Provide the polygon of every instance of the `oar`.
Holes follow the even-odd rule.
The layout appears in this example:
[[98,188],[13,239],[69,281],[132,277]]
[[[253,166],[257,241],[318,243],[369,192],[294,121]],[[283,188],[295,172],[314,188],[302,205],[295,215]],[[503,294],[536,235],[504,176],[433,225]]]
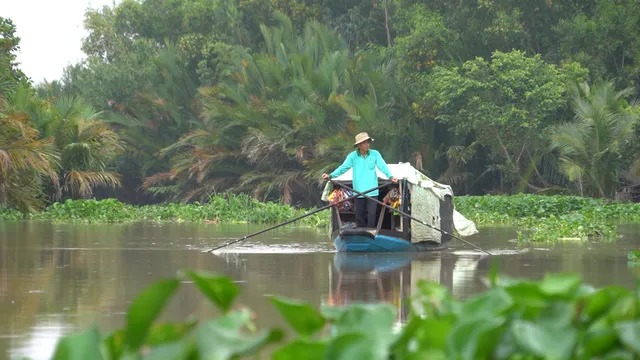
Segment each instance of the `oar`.
[[[337,205],[343,202],[353,199],[357,197],[357,194],[352,196],[341,200],[334,204],[329,204],[325,206],[292,219],[286,221],[280,224],[271,227],[243,237],[232,241],[207,251],[207,253],[210,253],[221,248],[225,247],[263,233],[277,228],[304,218],[324,210],[328,209],[333,206]],[[369,192],[374,191],[386,186],[388,185],[386,184],[379,186],[366,191]]]
[[[427,226],[444,234],[452,236],[452,237],[478,249],[488,254],[488,255],[492,255],[492,254],[476,245],[458,237],[443,230],[437,228],[421,220],[415,218],[410,215],[398,210],[397,210],[378,200],[355,190],[347,186],[337,182],[338,185],[359,195],[361,195],[376,202],[381,205],[395,212],[399,213],[399,214],[415,221],[423,225]],[[371,191],[366,191],[367,193]]]

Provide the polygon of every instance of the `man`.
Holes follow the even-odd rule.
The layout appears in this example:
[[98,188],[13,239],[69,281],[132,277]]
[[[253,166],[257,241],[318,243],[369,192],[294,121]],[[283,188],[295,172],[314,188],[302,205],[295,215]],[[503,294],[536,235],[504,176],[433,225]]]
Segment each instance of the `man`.
[[[356,134],[354,147],[358,149],[350,153],[342,164],[334,171],[330,174],[322,174],[323,179],[328,180],[340,176],[353,167],[353,189],[362,193],[379,185],[376,170],[377,166],[393,183],[397,183],[397,179],[393,177],[384,160],[378,151],[370,149],[370,144],[374,139],[370,138],[366,132]],[[356,223],[357,227],[367,227],[371,228],[375,227],[377,207],[378,203],[359,195],[356,199]],[[372,197],[378,197],[379,191],[375,190],[365,194]]]

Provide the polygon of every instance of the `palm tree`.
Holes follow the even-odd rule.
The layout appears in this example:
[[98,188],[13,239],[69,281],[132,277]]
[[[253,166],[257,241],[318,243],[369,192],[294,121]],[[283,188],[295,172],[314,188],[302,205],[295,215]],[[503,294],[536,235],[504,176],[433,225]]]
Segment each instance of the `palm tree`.
[[616,91],[612,83],[608,82],[598,83],[591,87],[586,83],[573,87],[572,106],[575,113],[575,121],[562,124],[552,128],[550,140],[550,149],[557,152],[559,156],[560,169],[571,181],[575,182],[581,195],[589,195],[597,197],[611,197],[615,190],[623,170],[621,160],[621,145],[633,135],[633,127],[638,120],[637,111],[638,103],[634,101],[627,107],[623,107],[623,100],[633,92],[633,88],[627,88],[621,91]]
[[0,102],[0,205],[18,209],[24,214],[40,209],[44,204],[43,184],[47,179],[53,184],[55,188],[59,189],[58,177],[56,171],[59,159],[55,146],[51,140],[40,140],[38,131],[32,127],[25,114],[7,116],[2,113],[2,105]]
[[0,207],[8,207],[17,209],[24,214],[40,209],[44,204],[45,195],[42,190],[42,185],[47,178],[53,185],[55,189],[59,189],[58,177],[56,173],[56,169],[59,158],[52,140],[39,140],[40,134],[28,120],[28,114],[17,112],[11,112],[9,100],[16,91],[24,91],[25,85],[17,81],[11,71],[11,63],[9,58],[0,52]]
[[62,182],[60,189],[53,183],[54,199],[58,200],[65,196],[73,198],[86,198],[92,196],[95,188],[117,188],[120,184],[120,175],[109,168],[123,148],[118,134],[101,120],[104,115],[85,103],[77,96],[63,95],[55,98],[41,99],[35,95],[35,90],[27,86],[18,85],[5,101],[4,113],[11,117],[24,117],[37,131],[40,139],[54,139],[53,144],[60,156],[59,169]]
[[61,154],[61,162],[64,193],[73,198],[87,198],[93,196],[93,190],[97,188],[115,188],[120,186],[120,174],[110,170],[110,166],[117,156],[123,149],[119,135],[100,120],[103,113],[84,103],[77,97],[63,95],[53,101],[50,108],[52,121],[51,131],[55,138],[55,143]]
[[345,41],[335,32],[316,22],[307,23],[301,35],[296,34],[289,18],[276,11],[276,26],[260,28],[264,39],[262,51],[249,55],[238,54],[235,71],[226,81],[214,87],[202,88],[200,92],[201,126],[161,152],[163,156],[171,157],[172,170],[147,178],[144,186],[153,191],[178,190],[184,202],[218,191],[252,192],[255,198],[282,198],[285,203],[315,198],[311,179],[320,179],[320,174],[338,165],[352,148],[353,137],[360,131],[368,131],[388,144],[384,151],[390,159],[409,158],[416,143],[420,141],[421,124],[413,120],[409,97],[394,80],[395,63],[386,58],[383,52],[374,50],[351,53]]
[[110,100],[112,111],[105,122],[121,129],[120,136],[125,144],[125,152],[118,160],[117,169],[121,171],[126,180],[133,188],[143,180],[153,174],[142,186],[160,198],[175,200],[179,197],[176,185],[163,186],[159,185],[172,177],[168,175],[171,165],[166,156],[159,156],[161,150],[177,142],[190,131],[202,128],[203,124],[198,118],[199,109],[196,97],[198,93],[196,82],[188,72],[187,63],[173,45],[169,44],[166,48],[160,51],[154,62],[155,68],[159,78],[157,84],[151,88],[140,92],[127,104],[120,104]]

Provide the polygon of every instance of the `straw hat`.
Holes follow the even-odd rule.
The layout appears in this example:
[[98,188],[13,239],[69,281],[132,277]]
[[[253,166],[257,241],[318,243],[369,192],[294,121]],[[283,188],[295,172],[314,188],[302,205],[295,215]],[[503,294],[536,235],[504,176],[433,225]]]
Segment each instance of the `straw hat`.
[[355,138],[354,148],[355,147],[359,146],[357,145],[367,140],[375,141],[374,140],[374,139],[370,137],[369,136],[366,132],[362,132],[358,134],[357,134]]

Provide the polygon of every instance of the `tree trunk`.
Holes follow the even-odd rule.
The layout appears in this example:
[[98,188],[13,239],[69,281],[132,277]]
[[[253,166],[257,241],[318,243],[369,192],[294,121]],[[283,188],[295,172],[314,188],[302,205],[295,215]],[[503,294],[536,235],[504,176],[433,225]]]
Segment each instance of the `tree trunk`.
[[388,14],[388,8],[389,7],[385,6],[384,11],[385,17],[385,21],[386,33],[387,37],[388,47],[392,47],[391,37],[390,32]]
[[287,182],[284,187],[283,196],[283,200],[284,204],[289,205],[291,202],[291,188],[289,182]]

